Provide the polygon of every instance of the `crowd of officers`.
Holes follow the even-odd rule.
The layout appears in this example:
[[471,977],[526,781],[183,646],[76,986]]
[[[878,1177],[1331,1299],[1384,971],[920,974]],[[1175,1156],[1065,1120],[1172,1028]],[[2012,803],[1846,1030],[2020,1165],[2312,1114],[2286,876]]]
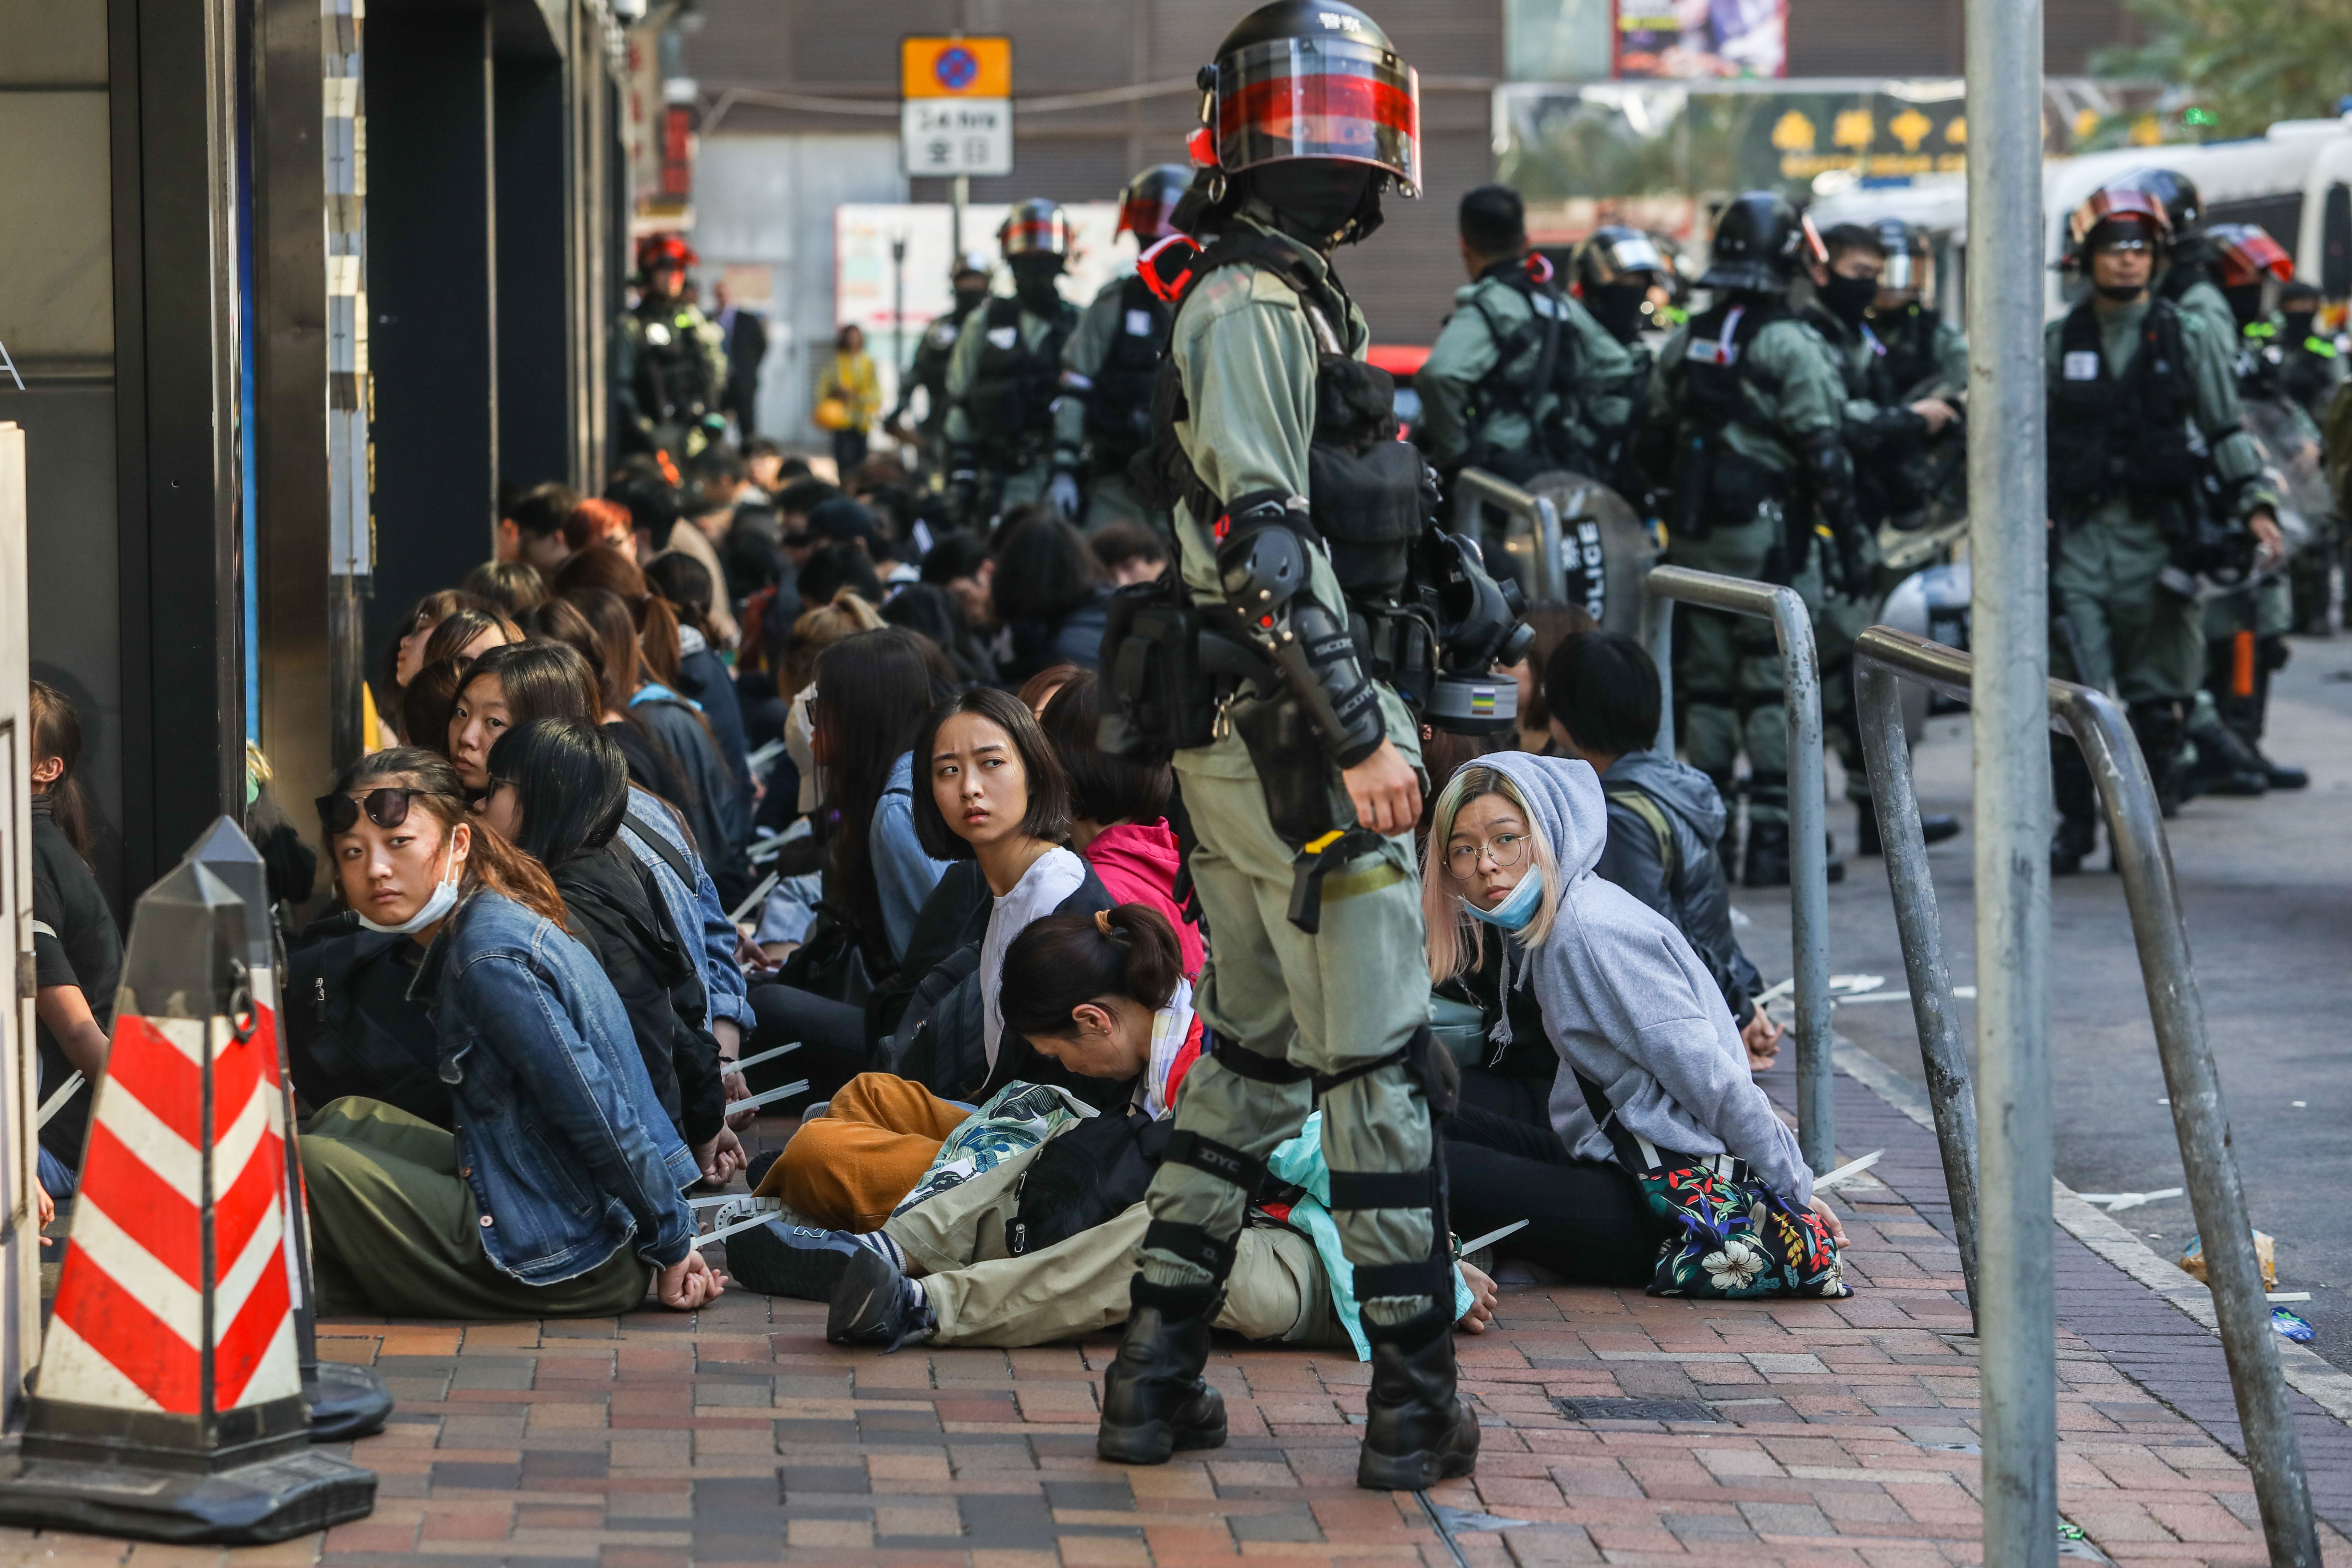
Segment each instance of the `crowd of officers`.
[[[1879,849],[1851,696],[1850,649],[1896,580],[1881,563],[1881,542],[1965,519],[1966,339],[1936,301],[1929,238],[1895,217],[1821,230],[1781,196],[1750,192],[1717,213],[1709,266],[1691,278],[1667,238],[1614,224],[1598,228],[1557,262],[1531,245],[1517,194],[1487,184],[1460,198],[1459,248],[1468,277],[1412,386],[1419,406],[1408,434],[1444,481],[1472,467],[1524,486],[1571,473],[1603,479],[1654,525],[1671,563],[1798,588],[1814,612],[1828,738],[1842,757],[1862,855]],[[2308,778],[2261,752],[2270,677],[2286,659],[2284,635],[2324,618],[2335,538],[2326,523],[2288,571],[2261,449],[2242,427],[2241,402],[2269,410],[2284,439],[2316,449],[2345,368],[2314,289],[2258,226],[2206,224],[2191,182],[2155,168],[2118,178],[2073,215],[2065,266],[2083,300],[2049,331],[2053,668],[2122,697],[2169,812],[2187,795],[2302,788]],[[1083,309],[1057,290],[1071,245],[1068,219],[1049,201],[1017,206],[998,236],[1014,292],[994,296],[986,257],[959,258],[954,308],[925,331],[892,418],[940,475],[949,515],[982,520],[1034,502],[1082,524],[1171,519],[1139,496],[1129,468],[1150,446],[1154,376],[1167,353],[1172,311],[1149,265],[1114,279]],[[1733,813],[1720,853],[1749,887],[1782,886],[1789,876],[1787,736],[1778,650],[1766,623],[1699,610],[1682,616],[1675,686],[1685,755],[1747,809]],[[1120,226],[1148,254],[1171,236],[1192,172],[1166,164],[1145,170],[1120,195]],[[2089,781],[2072,748],[2059,747],[2055,870],[2075,871],[2095,838]],[[1940,814],[1923,823],[1931,843],[1959,831]]]

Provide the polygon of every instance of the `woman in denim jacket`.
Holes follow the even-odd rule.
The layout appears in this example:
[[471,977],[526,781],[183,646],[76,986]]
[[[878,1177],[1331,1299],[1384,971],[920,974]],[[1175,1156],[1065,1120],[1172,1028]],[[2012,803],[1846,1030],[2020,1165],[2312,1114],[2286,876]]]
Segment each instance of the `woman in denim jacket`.
[[414,988],[440,1030],[440,1076],[451,1089],[454,1133],[376,1101],[352,1097],[327,1104],[305,1125],[301,1149],[323,1309],[447,1318],[604,1316],[640,1305],[650,1273],[664,1305],[689,1310],[719,1295],[723,1282],[693,1247],[694,1223],[679,1192],[700,1173],[656,1101],[620,1001],[589,952],[562,929],[563,906],[545,871],[468,815],[455,770],[431,752],[405,748],[376,753],[353,765],[319,805],[344,898],[366,926],[411,937],[427,949]]

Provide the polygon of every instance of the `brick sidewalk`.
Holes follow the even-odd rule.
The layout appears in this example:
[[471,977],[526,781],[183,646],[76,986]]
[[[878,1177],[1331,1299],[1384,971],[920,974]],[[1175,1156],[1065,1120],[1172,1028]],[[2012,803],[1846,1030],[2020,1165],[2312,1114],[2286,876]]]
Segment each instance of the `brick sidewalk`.
[[[1365,1367],[1347,1358],[1222,1344],[1210,1368],[1231,1413],[1229,1446],[1150,1470],[1105,1466],[1092,1457],[1096,1392],[1112,1337],[1025,1352],[911,1350],[889,1356],[825,1345],[823,1307],[736,1292],[693,1319],[653,1310],[614,1320],[457,1327],[414,1322],[328,1325],[327,1353],[379,1366],[401,1401],[390,1430],[354,1450],[382,1479],[373,1518],[274,1548],[224,1553],[0,1531],[0,1562],[278,1562],[373,1565],[835,1563],[1033,1568],[1365,1558],[1468,1568],[1535,1563],[1914,1564],[1978,1562],[1976,1377],[1953,1247],[1895,1188],[1871,1184],[1844,1194],[1856,1296],[1839,1303],[1688,1303],[1508,1279],[1496,1330],[1456,1343],[1486,1432],[1477,1477],[1419,1499],[1360,1492],[1351,1481]],[[2125,1563],[2264,1563],[2245,1470],[2208,1430],[2151,1396],[2083,1337],[2067,1331],[2060,1342],[2061,1509],[2084,1535],[2068,1555]],[[1842,1077],[1841,1109],[1885,1103]]]

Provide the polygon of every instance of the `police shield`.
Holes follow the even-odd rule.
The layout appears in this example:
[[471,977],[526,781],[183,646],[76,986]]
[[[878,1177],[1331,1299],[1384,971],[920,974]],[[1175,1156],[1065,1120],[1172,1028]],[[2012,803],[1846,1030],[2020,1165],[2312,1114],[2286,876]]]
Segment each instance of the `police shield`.
[[1525,487],[1531,493],[1551,500],[1559,521],[1566,602],[1584,609],[1602,629],[1640,636],[1642,581],[1659,553],[1651,530],[1621,494],[1598,480],[1565,469],[1535,475]]

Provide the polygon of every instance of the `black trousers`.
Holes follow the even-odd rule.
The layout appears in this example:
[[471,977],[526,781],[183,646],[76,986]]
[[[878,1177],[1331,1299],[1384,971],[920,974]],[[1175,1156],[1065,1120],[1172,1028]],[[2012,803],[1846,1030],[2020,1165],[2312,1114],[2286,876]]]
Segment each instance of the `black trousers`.
[[745,1079],[755,1094],[803,1077],[811,1081],[809,1095],[771,1104],[769,1113],[783,1113],[809,1103],[828,1100],[853,1078],[877,1066],[868,1047],[865,1009],[781,984],[751,985],[748,995],[758,1023],[741,1048],[746,1057],[796,1041],[800,1049],[749,1070]]
[[1578,1284],[1640,1286],[1650,1280],[1663,1231],[1651,1214],[1637,1180],[1616,1164],[1577,1160],[1570,1154],[1549,1121],[1549,1083],[1467,1068],[1463,1071],[1460,1107],[1444,1127],[1451,1222],[1456,1234],[1467,1239],[1525,1218],[1529,1225],[1497,1245],[1500,1256],[1528,1260]]

